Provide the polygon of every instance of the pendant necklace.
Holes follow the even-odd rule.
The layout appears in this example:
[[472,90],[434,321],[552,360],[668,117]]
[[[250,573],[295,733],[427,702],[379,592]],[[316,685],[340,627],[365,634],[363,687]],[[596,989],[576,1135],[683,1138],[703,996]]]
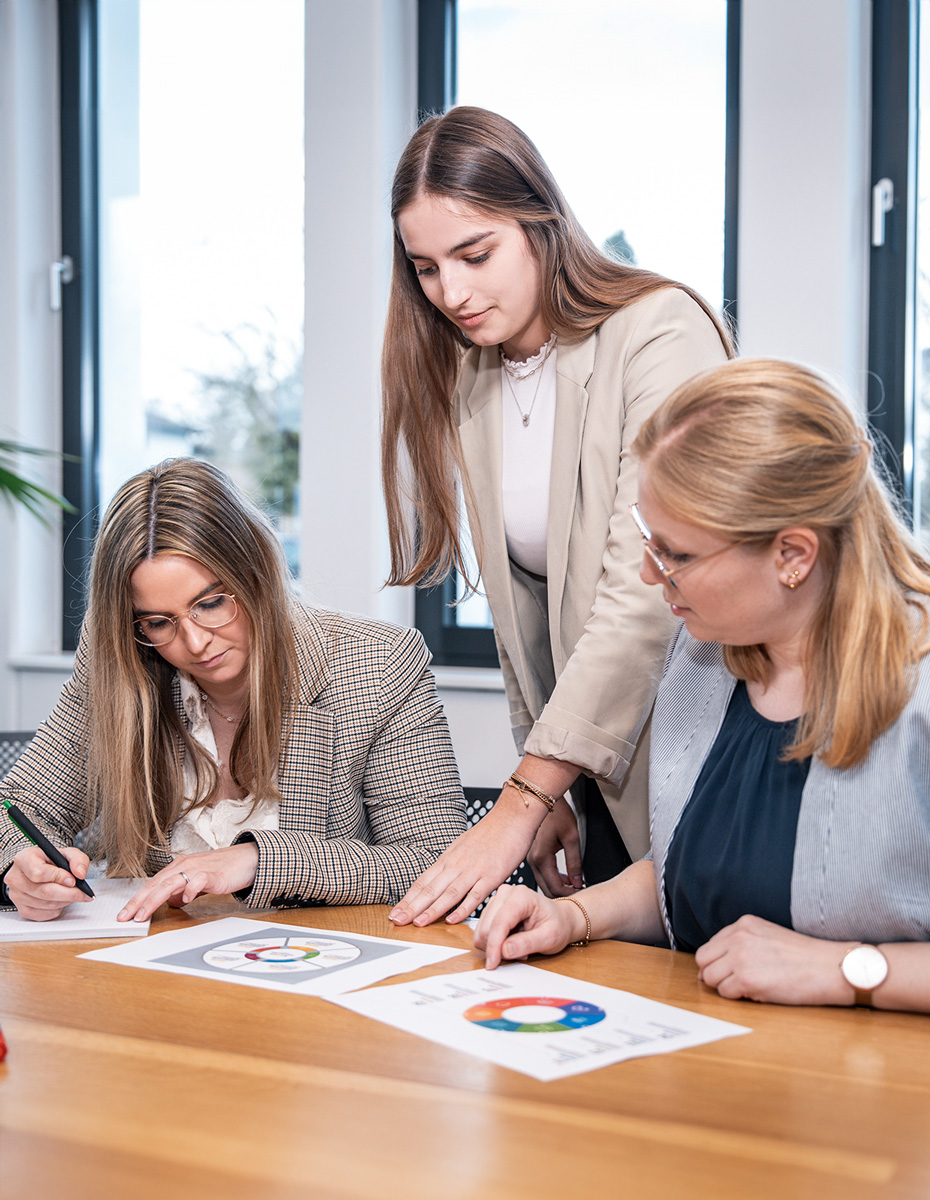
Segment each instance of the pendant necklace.
[[[544,352],[539,363],[529,371],[522,373],[515,370],[504,354],[503,345],[499,346],[501,362],[514,402],[520,414],[523,427],[529,427],[530,420],[538,395],[542,378],[542,369],[556,345],[557,335],[553,334],[544,348]],[[512,380],[515,379],[522,382],[538,372],[538,376],[529,408],[525,412],[521,407]]]
[[229,724],[234,724],[239,720],[241,715],[231,716],[227,716],[219,710],[206,693],[202,689],[200,692],[201,698],[213,711]]

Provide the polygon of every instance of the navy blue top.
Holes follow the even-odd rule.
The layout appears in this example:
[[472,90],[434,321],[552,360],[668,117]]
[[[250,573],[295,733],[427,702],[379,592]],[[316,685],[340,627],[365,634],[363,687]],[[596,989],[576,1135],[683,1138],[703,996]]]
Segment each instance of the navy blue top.
[[744,681],[738,681],[720,730],[706,760],[670,844],[665,873],[666,900],[671,928],[678,948],[691,953],[742,915],[753,914],[791,929],[791,879],[799,808],[811,760],[783,762],[779,754],[794,738],[797,721],[777,722],[766,719],[753,708]]

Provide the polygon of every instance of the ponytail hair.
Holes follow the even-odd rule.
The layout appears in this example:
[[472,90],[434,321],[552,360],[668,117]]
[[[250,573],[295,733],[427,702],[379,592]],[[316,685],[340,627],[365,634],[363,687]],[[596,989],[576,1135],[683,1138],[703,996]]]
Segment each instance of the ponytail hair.
[[[807,639],[805,670],[805,710],[787,758],[802,759],[817,753],[828,766],[845,768],[862,761],[874,740],[897,719],[913,691],[916,664],[927,651],[930,563],[917,546],[876,472],[873,444],[843,399],[819,376],[803,367],[776,360],[742,359],[700,374],[679,388],[642,427],[633,448],[669,509],[689,513],[687,520],[724,538],[764,548],[785,528],[804,525],[818,534],[820,562],[826,584]],[[772,666],[763,646],[723,646],[725,665],[736,678],[766,683]]]

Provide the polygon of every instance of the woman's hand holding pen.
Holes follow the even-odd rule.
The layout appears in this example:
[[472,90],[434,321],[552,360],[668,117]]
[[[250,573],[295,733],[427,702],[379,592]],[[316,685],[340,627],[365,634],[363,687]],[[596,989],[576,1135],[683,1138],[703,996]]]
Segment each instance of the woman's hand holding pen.
[[84,852],[74,847],[63,848],[61,852],[68,862],[71,869],[70,873],[52,863],[39,847],[34,846],[17,853],[3,880],[10,899],[25,920],[48,921],[57,918],[66,906],[76,902],[89,902],[90,898],[75,886],[75,881],[85,879],[91,862]]
[[181,907],[203,894],[224,895],[250,887],[256,876],[259,857],[257,845],[250,840],[223,848],[200,853],[178,855],[171,864],[150,878],[118,914],[118,921],[147,920],[162,904],[167,903],[173,907]]

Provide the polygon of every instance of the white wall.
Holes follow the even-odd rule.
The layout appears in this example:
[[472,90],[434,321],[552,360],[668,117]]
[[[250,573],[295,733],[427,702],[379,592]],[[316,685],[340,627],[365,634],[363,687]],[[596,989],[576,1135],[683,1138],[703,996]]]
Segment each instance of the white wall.
[[304,417],[301,444],[301,485],[304,515],[301,554],[308,596],[330,606],[412,624],[412,598],[406,590],[380,590],[389,566],[379,471],[379,357],[390,270],[389,193],[394,164],[416,124],[416,5],[414,0],[354,0],[350,6],[325,0],[306,0],[306,283]]
[[871,5],[857,0],[742,0],[742,22],[739,256],[738,305],[742,354],[794,358],[829,373],[864,404],[866,388],[870,170],[870,47]]
[[[301,448],[304,590],[313,602],[412,625],[413,599],[410,589],[382,589],[390,564],[380,480],[380,349],[391,267],[390,187],[395,163],[416,122],[416,5],[413,0],[353,0],[352,4],[307,0],[307,158],[305,402]],[[472,786],[498,786],[514,766],[508,712],[499,673],[440,669],[437,676],[464,782]]]
[[[415,120],[415,1],[411,0],[307,0],[307,214],[306,421],[302,443],[304,530],[301,559],[310,566],[306,590],[318,602],[407,623],[413,615],[409,593],[379,589],[388,565],[378,468],[378,358],[389,268],[388,195],[393,164]],[[868,237],[868,69],[870,5],[854,0],[743,0],[739,305],[743,351],[795,357],[832,372],[860,393],[864,390]],[[46,308],[45,281],[48,264],[57,254],[57,62],[54,0],[1,0],[0,5],[0,362],[3,368],[0,423],[39,443],[58,445],[59,378],[58,319]],[[45,614],[58,603],[58,555],[56,542],[33,527],[20,529],[0,511],[0,561],[10,566],[0,596],[0,727],[34,726],[51,704],[64,675],[54,656],[58,625]],[[513,766],[506,706],[496,674],[442,669],[437,673],[466,783],[495,787]]]

